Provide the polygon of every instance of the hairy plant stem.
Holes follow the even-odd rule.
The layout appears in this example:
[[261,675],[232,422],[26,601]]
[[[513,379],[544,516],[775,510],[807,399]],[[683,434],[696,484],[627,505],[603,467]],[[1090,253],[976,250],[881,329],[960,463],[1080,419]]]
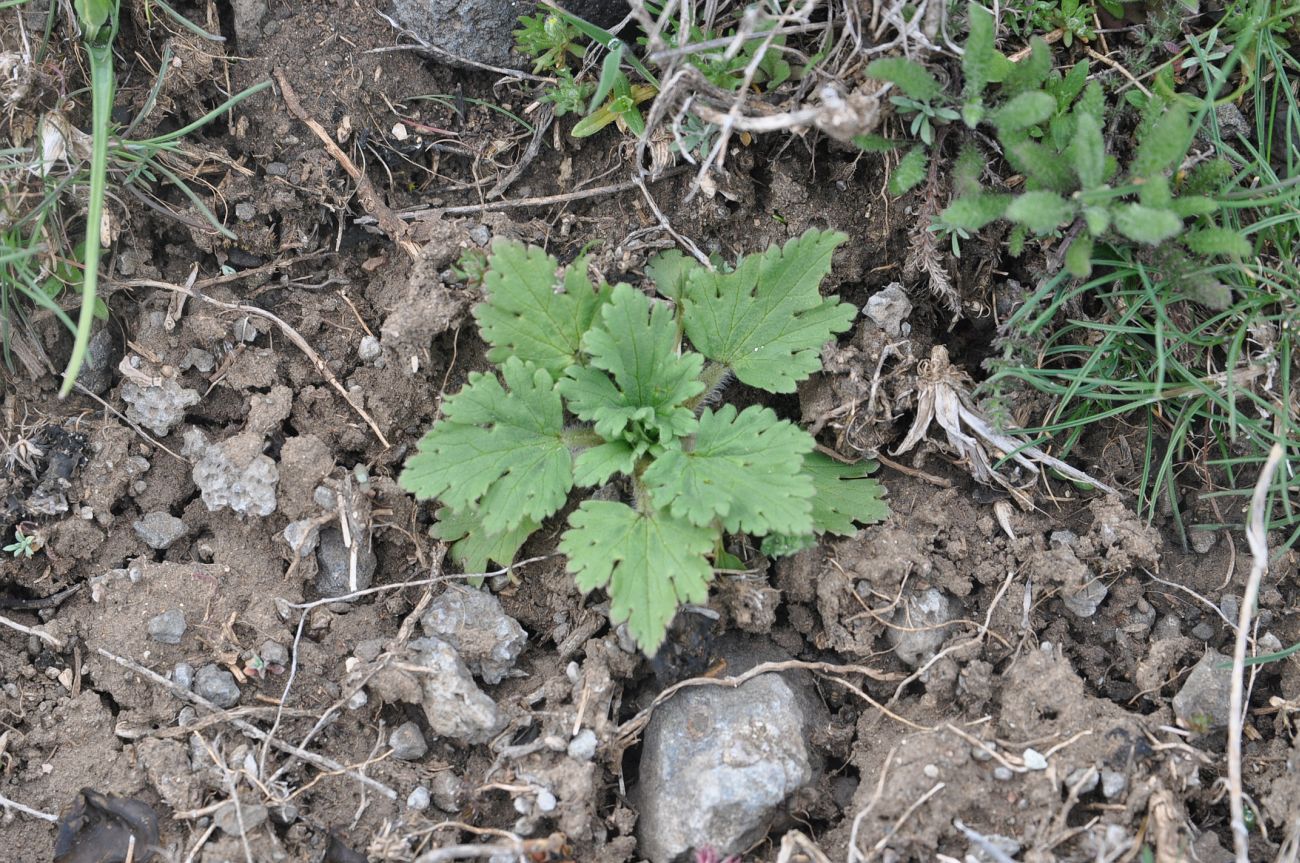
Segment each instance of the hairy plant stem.
[[723,387],[730,382],[732,373],[728,367],[722,364],[711,361],[707,361],[698,379],[706,386],[701,393],[687,402],[685,406],[696,413],[703,404],[712,403]]

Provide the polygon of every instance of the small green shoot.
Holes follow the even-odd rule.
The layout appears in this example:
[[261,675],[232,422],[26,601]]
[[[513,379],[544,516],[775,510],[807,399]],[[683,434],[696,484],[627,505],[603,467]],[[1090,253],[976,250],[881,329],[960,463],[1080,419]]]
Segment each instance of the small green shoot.
[[22,528],[15,528],[15,541],[3,547],[3,551],[12,555],[15,559],[20,558],[31,559],[41,546],[41,541],[39,535],[35,533],[25,533]]

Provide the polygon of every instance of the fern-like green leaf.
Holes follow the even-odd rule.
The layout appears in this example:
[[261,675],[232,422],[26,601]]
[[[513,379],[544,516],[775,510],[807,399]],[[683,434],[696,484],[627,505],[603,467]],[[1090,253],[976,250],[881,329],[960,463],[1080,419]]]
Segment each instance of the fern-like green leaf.
[[641,476],[657,506],[702,527],[719,521],[727,532],[760,535],[777,530],[789,533],[804,533],[813,528],[812,511],[813,481],[802,471],[803,456],[813,450],[813,437],[787,421],[779,420],[771,409],[753,405],[737,415],[736,407],[727,404],[716,412],[704,409],[691,448],[666,451]]
[[484,279],[487,299],[475,307],[474,312],[482,337],[491,347],[487,357],[498,366],[511,356],[532,363],[557,377],[577,360],[582,337],[594,320],[600,307],[608,298],[608,286],[595,290],[586,278],[586,257],[579,257],[567,270],[561,282],[557,260],[538,247],[526,247],[518,242],[498,240],[493,247]]
[[417,453],[409,458],[400,477],[401,486],[422,499],[437,498],[457,512],[475,510],[481,515],[483,528],[491,534],[512,530],[528,519],[538,523],[560,509],[573,485],[572,456],[563,438],[563,403],[548,372],[511,356],[501,368],[508,391],[493,374],[473,373],[467,386],[444,403],[444,418],[420,439]]
[[1253,247],[1248,239],[1236,231],[1218,226],[1200,229],[1190,232],[1182,239],[1185,245],[1192,251],[1205,256],[1222,256],[1242,259],[1250,257]]
[[1085,278],[1091,274],[1092,268],[1092,255],[1094,247],[1094,243],[1091,235],[1082,233],[1073,239],[1065,255],[1064,264],[1067,271],[1072,275],[1079,278]]
[[927,153],[923,147],[917,146],[912,149],[900,159],[890,176],[887,185],[887,192],[894,197],[900,196],[913,188],[926,178],[927,162]]
[[558,386],[570,410],[583,420],[594,423],[595,430],[605,441],[626,440],[639,455],[693,431],[696,425],[693,411],[684,404],[702,391],[705,385],[698,380],[704,359],[694,352],[679,355],[677,326],[671,311],[665,304],[653,304],[644,294],[625,284],[619,284],[602,310],[601,324],[588,330],[581,344],[590,364],[570,367]]
[[1156,245],[1175,236],[1183,230],[1182,221],[1170,210],[1152,208],[1135,203],[1131,203],[1113,209],[1113,220],[1115,229],[1126,238],[1148,245]]
[[843,233],[811,230],[800,237],[765,252],[743,258],[734,271],[726,274],[698,269],[690,275],[683,304],[685,331],[693,346],[709,358],[728,367],[743,383],[777,393],[795,392],[795,384],[820,369],[820,351],[833,334],[848,330],[858,310],[853,306],[820,296],[819,285],[830,269],[833,250],[848,238]]
[[1069,222],[1074,216],[1074,205],[1054,192],[1040,190],[1027,192],[1015,198],[1006,208],[1006,218],[1025,226],[1036,234],[1045,234]]
[[942,87],[932,74],[919,62],[903,57],[889,57],[875,60],[868,64],[865,71],[868,77],[893,83],[909,97],[922,102],[929,102],[942,94]]
[[611,599],[610,620],[616,624],[626,621],[631,635],[646,654],[653,654],[659,647],[679,604],[705,602],[712,571],[706,556],[714,547],[716,534],[712,528],[698,526],[662,511],[640,512],[620,502],[586,501],[569,518],[570,529],[566,532],[558,549],[568,557],[568,568],[583,592],[605,587]]
[[1175,103],[1156,119],[1139,139],[1137,152],[1130,166],[1131,176],[1138,178],[1148,178],[1164,172],[1175,166],[1185,155],[1190,142],[1192,132],[1187,109],[1180,103]]
[[1001,133],[1018,131],[1041,124],[1050,118],[1056,109],[1056,101],[1049,95],[1041,91],[1029,91],[1016,96],[998,108],[991,117],[991,121]]
[[991,222],[1003,216],[1010,199],[1008,195],[985,193],[979,193],[956,198],[940,215],[940,221],[946,225],[970,232],[978,231]]
[[1030,54],[1018,62],[1012,64],[1002,88],[1002,95],[1007,98],[1013,98],[1023,93],[1042,88],[1047,81],[1052,67],[1051,50],[1041,36],[1034,36],[1030,42]]
[[965,102],[962,112],[963,119],[968,127],[974,128],[983,116],[983,94],[989,82],[994,60],[995,46],[994,23],[992,13],[976,2],[971,2],[968,7],[968,34],[962,59],[962,67],[965,80],[964,96]]
[[1069,146],[1068,154],[1081,187],[1086,190],[1095,189],[1103,183],[1105,168],[1105,151],[1100,126],[1089,113],[1076,114],[1076,123],[1075,136]]

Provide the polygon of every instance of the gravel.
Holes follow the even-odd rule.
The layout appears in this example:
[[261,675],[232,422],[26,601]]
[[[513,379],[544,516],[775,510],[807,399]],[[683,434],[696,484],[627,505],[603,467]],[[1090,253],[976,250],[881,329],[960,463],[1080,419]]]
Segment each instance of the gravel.
[[367,588],[371,585],[377,562],[374,552],[363,545],[356,545],[356,578],[354,587],[351,580],[352,549],[344,545],[343,536],[339,528],[327,528],[320,531],[317,552],[318,570],[315,585],[322,597],[336,597]]
[[423,734],[418,724],[414,722],[406,722],[392,731],[387,742],[392,750],[392,755],[396,760],[411,761],[418,760],[428,753],[428,747]]
[[487,684],[497,684],[514,665],[527,642],[527,635],[517,621],[505,614],[500,602],[494,595],[471,587],[451,585],[436,598],[421,619],[422,628],[427,635],[437,638],[454,647],[471,672]]
[[188,527],[183,520],[163,511],[154,511],[146,514],[133,523],[133,528],[138,536],[150,547],[156,550],[165,550],[188,533]]
[[1231,659],[1213,650],[1208,650],[1188,675],[1182,687],[1172,700],[1173,710],[1180,723],[1189,728],[1203,732],[1227,726],[1230,713]]
[[147,623],[147,630],[150,637],[155,641],[163,644],[174,645],[179,644],[187,628],[184,613],[178,609],[170,609],[151,618]]
[[214,664],[208,664],[199,669],[195,677],[194,688],[195,693],[222,708],[231,708],[239,703],[241,693],[233,675]]

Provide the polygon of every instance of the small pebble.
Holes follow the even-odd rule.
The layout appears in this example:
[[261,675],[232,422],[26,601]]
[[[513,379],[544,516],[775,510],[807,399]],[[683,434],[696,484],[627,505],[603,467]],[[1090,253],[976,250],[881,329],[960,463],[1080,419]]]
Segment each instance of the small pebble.
[[1189,536],[1190,544],[1194,551],[1200,554],[1206,554],[1213,549],[1217,542],[1217,533],[1213,531],[1203,530],[1193,530]]
[[275,177],[283,177],[288,175],[288,165],[279,161],[268,163],[265,169],[267,175]]
[[184,613],[178,609],[170,609],[151,618],[146,625],[149,636],[155,641],[164,644],[172,645],[179,644],[187,628]]
[[136,533],[147,545],[156,550],[165,550],[188,532],[188,528],[182,520],[163,511],[155,511],[146,514],[132,524]]
[[288,649],[274,640],[267,640],[261,646],[259,650],[259,655],[262,660],[269,665],[276,665],[288,668],[290,657]]
[[390,734],[389,741],[393,757],[399,760],[412,761],[422,758],[428,752],[428,747],[422,732],[418,724],[414,722],[407,722],[397,728]]
[[256,209],[253,203],[248,201],[243,201],[236,204],[235,209],[235,214],[238,219],[242,221],[251,221],[256,215]]
[[[265,806],[249,802],[243,802],[237,811],[234,801],[229,801],[218,809],[214,816],[214,820],[217,826],[228,835],[233,836],[247,835],[267,820],[269,813]],[[241,832],[241,823],[243,828]]]
[[364,689],[360,689],[349,700],[346,705],[349,710],[358,710],[363,707],[368,703],[368,697]]
[[381,355],[382,351],[379,340],[372,335],[366,335],[361,340],[358,350],[358,356],[364,362],[370,362],[376,359]]
[[469,230],[468,235],[470,240],[479,246],[486,246],[491,239],[491,232],[488,226],[480,224]]
[[1099,783],[1099,776],[1096,770],[1088,767],[1080,767],[1070,772],[1066,778],[1066,784],[1069,789],[1078,786],[1077,794],[1086,795],[1096,789]]
[[1194,626],[1191,632],[1192,637],[1198,640],[1204,641],[1208,641],[1213,638],[1215,634],[1215,627],[1207,621],[1203,621]]
[[406,803],[409,809],[420,811],[424,811],[430,806],[431,800],[430,790],[424,786],[417,786],[408,797]]
[[537,807],[540,812],[547,813],[554,811],[557,804],[557,800],[554,794],[548,790],[543,789],[537,796]]
[[993,774],[996,779],[1003,781],[1008,781],[1014,776],[1013,771],[1004,766],[1000,766],[994,769]]
[[199,669],[195,677],[194,688],[195,693],[222,708],[235,707],[239,702],[241,693],[233,675],[214,664],[208,664]]
[[1024,751],[1022,758],[1024,762],[1025,767],[1031,770],[1045,770],[1048,765],[1046,758],[1035,749],[1029,748]]
[[923,769],[923,774],[928,778],[933,779],[939,777],[939,770],[937,766],[933,764],[926,764]]
[[173,674],[173,681],[179,686],[187,690],[192,689],[194,673],[193,667],[189,663],[181,662],[174,667]]
[[1127,783],[1127,777],[1122,773],[1111,770],[1101,770],[1101,783],[1103,796],[1108,799],[1112,799],[1120,795],[1126,787]]
[[567,753],[570,757],[580,761],[590,761],[594,757],[598,743],[595,733],[590,729],[582,729],[570,742],[567,748]]

